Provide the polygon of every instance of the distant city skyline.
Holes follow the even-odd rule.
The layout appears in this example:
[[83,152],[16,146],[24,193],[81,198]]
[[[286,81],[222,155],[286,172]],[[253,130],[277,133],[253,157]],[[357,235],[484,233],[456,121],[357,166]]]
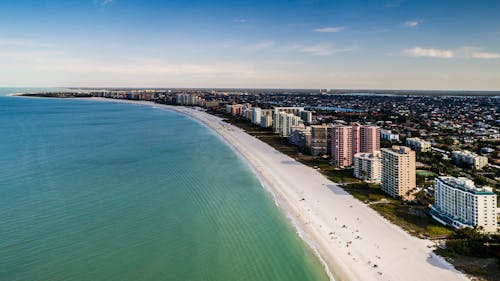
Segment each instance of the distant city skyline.
[[454,0],[432,1],[391,0],[339,1],[306,0],[298,1],[183,1],[93,0],[68,1],[56,0],[6,0],[0,2],[0,86],[163,87],[280,88],[322,88],[454,90],[500,90],[500,2]]

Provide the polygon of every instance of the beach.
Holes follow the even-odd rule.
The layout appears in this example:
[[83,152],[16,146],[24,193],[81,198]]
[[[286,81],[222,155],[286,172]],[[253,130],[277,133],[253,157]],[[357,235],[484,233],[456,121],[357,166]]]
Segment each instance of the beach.
[[443,259],[432,252],[433,242],[413,237],[398,227],[392,224],[366,205],[350,195],[317,171],[283,154],[256,138],[214,116],[203,111],[192,108],[164,105],[141,101],[112,100],[100,98],[93,98],[90,100],[114,101],[152,106],[176,111],[200,122],[215,132],[242,157],[268,190],[272,193],[278,205],[293,222],[299,234],[318,254],[335,280],[469,280],[466,276],[455,269]]

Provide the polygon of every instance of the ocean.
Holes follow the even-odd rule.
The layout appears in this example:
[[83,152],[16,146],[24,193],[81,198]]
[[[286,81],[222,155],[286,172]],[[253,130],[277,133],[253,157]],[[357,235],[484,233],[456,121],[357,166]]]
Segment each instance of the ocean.
[[238,280],[277,281],[328,280],[322,264],[305,242],[300,239],[294,227],[275,204],[271,195],[266,192],[246,164],[222,141],[213,132],[189,118],[171,111],[143,106],[95,101],[9,97],[4,94],[30,90],[0,88],[0,280],[195,280],[234,281]]

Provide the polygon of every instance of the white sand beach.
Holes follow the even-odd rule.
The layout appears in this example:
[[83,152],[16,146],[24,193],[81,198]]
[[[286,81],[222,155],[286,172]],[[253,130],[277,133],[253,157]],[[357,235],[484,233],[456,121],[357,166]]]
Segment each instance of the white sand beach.
[[237,128],[224,122],[219,118],[191,108],[170,106],[138,101],[108,100],[147,105],[174,110],[197,120],[216,132],[244,158],[259,178],[274,195],[280,206],[293,221],[305,238],[319,254],[334,276],[334,280],[373,280],[444,281],[469,280],[466,276],[456,270],[443,259],[433,254],[431,248],[432,242],[413,237],[398,227],[392,224],[366,205],[350,195],[317,171],[279,152],[265,143]]

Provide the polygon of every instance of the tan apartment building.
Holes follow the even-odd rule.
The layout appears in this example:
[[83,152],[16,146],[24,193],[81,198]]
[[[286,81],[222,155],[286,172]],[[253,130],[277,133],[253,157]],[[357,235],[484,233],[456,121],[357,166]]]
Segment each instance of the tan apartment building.
[[394,146],[391,148],[385,148],[381,149],[382,159],[382,190],[394,198],[399,198],[402,200],[414,200],[414,193],[416,186],[416,153],[409,148],[402,146]]
[[314,125],[310,126],[311,128],[311,145],[310,150],[312,155],[315,156],[327,154],[327,145],[328,147],[327,139],[328,141],[327,135],[327,131],[328,127],[327,126],[323,124],[324,125]]

